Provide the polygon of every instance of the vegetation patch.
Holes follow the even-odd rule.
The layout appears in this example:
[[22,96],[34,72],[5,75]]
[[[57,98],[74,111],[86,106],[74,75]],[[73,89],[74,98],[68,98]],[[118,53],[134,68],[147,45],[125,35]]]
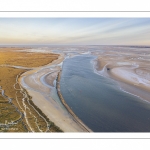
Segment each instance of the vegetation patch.
[[[63,131],[52,122],[49,119],[37,106],[33,103],[32,98],[27,92],[26,90],[22,88],[20,84],[18,83],[18,79],[21,74],[27,71],[26,69],[17,68],[11,67],[14,66],[35,67],[36,67],[48,64],[57,59],[59,55],[55,54],[35,53],[22,52],[18,52],[15,50],[10,48],[8,49],[2,49],[1,47],[0,54],[0,132],[61,132]],[[10,99],[11,97],[11,101],[9,101]]]

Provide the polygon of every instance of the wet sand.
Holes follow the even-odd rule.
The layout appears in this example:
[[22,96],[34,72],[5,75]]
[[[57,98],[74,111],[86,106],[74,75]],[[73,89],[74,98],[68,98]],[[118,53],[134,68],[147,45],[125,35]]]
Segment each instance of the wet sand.
[[33,102],[40,108],[45,115],[65,132],[87,132],[87,130],[81,127],[74,119],[71,115],[62,104],[52,98],[50,94],[51,90],[53,90],[54,85],[53,83],[56,78],[58,73],[61,69],[61,63],[64,59],[64,55],[62,53],[59,58],[51,63],[47,65],[42,67],[34,68],[34,70],[28,71],[23,74],[19,80],[21,84],[28,92],[32,97]]
[[95,66],[98,71],[98,73],[102,75],[113,79],[117,81],[119,84],[122,90],[123,90],[130,93],[140,97],[145,100],[149,102],[150,102],[150,94],[149,96],[150,88],[150,78],[149,59],[149,55],[148,50],[143,52],[145,53],[143,54],[138,49],[134,49],[133,51],[129,49],[128,51],[122,51],[124,50],[116,51],[108,50],[103,53],[104,54],[99,55],[96,61],[96,65]]

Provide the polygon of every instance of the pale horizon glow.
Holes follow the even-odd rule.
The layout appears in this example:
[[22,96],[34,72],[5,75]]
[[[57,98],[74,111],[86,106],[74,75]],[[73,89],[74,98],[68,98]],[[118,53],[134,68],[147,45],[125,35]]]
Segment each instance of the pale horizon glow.
[[0,18],[0,45],[27,45],[25,44],[32,45],[42,45],[46,44],[51,45],[150,45],[150,18]]

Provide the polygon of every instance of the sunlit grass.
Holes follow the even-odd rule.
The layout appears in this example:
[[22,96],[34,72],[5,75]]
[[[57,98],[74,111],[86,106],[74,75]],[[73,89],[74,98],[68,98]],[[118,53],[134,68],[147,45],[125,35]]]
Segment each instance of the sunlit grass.
[[[45,65],[51,63],[52,61],[57,59],[59,55],[55,54],[35,53],[17,52],[8,48],[6,51],[0,51],[0,85],[5,92],[5,95],[13,99],[11,104],[8,102],[7,98],[2,97],[2,95],[0,95],[0,123],[2,124],[17,120],[17,119],[21,118],[21,114],[19,113],[18,112],[14,106],[16,106],[18,110],[22,113],[26,112],[26,118],[28,119],[23,118],[16,124],[12,125],[8,128],[4,128],[0,125],[0,132],[31,132],[31,129],[36,132],[41,132],[39,131],[46,132],[44,131],[51,132],[60,132],[61,130],[52,122],[43,113],[33,102],[31,97],[30,97],[25,89],[21,90],[20,86],[16,81],[16,77],[21,74],[27,70],[22,69],[18,69],[10,67],[11,66],[37,67]],[[23,100],[23,94],[27,94],[27,98]],[[15,87],[19,90],[16,90],[14,87],[15,82],[16,83]],[[10,65],[9,67],[5,65]]]

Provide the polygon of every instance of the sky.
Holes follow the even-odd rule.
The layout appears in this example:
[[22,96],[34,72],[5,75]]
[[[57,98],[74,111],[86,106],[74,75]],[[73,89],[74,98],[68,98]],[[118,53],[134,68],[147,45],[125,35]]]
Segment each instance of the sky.
[[56,45],[150,45],[150,18],[0,18],[0,45],[21,45],[19,44],[28,45],[34,45],[38,44],[39,45],[43,44]]

